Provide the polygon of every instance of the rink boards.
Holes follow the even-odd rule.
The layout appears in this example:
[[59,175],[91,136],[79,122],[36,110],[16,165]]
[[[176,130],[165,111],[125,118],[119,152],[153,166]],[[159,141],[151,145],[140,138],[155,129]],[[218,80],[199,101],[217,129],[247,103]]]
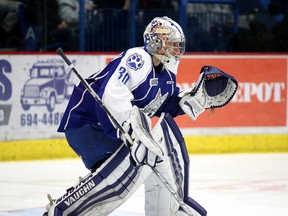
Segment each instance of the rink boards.
[[[271,135],[229,135],[221,136],[217,135],[207,136],[184,136],[189,154],[207,154],[230,153],[258,153],[275,152],[273,153],[282,152],[288,152],[288,136],[284,134],[279,134],[275,135],[269,134]],[[49,140],[32,140],[20,141],[0,142],[0,161],[23,160],[48,159],[71,158],[76,158],[77,156],[69,147],[65,139],[53,139]]]
[[[190,154],[210,153],[261,152],[288,152],[287,84],[288,56],[275,54],[259,55],[240,55],[236,54],[226,55],[213,54],[209,55],[187,54],[183,58],[179,66],[179,71],[177,77],[177,85],[181,88],[188,88],[198,78],[200,69],[204,65],[213,65],[234,76],[239,82],[238,91],[230,104],[221,109],[217,109],[212,117],[207,110],[194,122],[187,117],[177,117],[176,121],[183,133]],[[76,157],[67,144],[63,135],[56,132],[74,85],[79,81],[56,53],[5,53],[0,53],[0,160],[4,161],[9,160],[60,158]],[[66,53],[82,75],[86,77],[102,68],[107,62],[114,58],[116,54],[90,53]],[[52,93],[57,91],[57,102],[53,108],[49,104]],[[36,92],[41,91],[42,87],[48,83],[48,77],[50,87],[37,96]],[[35,71],[48,68],[50,72],[44,69],[45,77],[38,76]],[[24,97],[27,93],[30,98]],[[28,85],[33,82],[33,87]]]

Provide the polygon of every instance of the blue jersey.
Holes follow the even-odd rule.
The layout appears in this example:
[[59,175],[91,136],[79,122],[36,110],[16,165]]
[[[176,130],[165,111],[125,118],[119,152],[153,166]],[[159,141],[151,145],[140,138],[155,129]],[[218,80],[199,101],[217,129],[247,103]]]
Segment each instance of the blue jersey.
[[[122,53],[114,59],[102,70],[92,75],[86,79],[89,84],[99,96],[103,103],[113,116],[120,124],[129,119],[132,106],[135,105],[151,117],[158,116],[164,111],[174,117],[183,113],[179,105],[179,89],[176,85],[176,75],[161,64],[161,68],[157,72],[153,65],[151,56],[141,47],[136,48],[132,48]],[[90,124],[101,125],[106,134],[114,140],[118,139],[116,134],[116,130],[109,118],[97,102],[83,85],[80,83],[75,86],[71,97],[59,127],[57,131],[62,132],[70,128],[80,127],[86,124]]]

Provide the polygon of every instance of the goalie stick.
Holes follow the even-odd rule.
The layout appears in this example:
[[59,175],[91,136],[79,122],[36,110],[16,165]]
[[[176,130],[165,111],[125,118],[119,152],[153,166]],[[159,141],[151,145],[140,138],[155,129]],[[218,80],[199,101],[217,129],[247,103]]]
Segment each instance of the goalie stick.
[[[61,47],[56,50],[56,54],[60,55],[65,62],[69,67],[75,74],[93,97],[99,104],[101,107],[110,118],[112,121],[121,132],[128,141],[129,142],[125,142],[128,146],[126,146],[130,148],[133,143],[133,141],[130,135],[114,117],[104,104],[97,94],[91,87],[88,83],[81,75],[72,63],[64,53],[63,49]],[[198,216],[193,212],[191,211],[189,207],[181,198],[165,178],[155,167],[149,166],[159,179],[165,186],[179,204],[184,211],[189,215],[194,216]]]

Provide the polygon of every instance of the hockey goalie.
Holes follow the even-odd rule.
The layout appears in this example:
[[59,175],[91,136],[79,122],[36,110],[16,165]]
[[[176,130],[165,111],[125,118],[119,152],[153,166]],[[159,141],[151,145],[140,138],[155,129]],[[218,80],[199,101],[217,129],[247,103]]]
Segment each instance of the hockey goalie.
[[[193,88],[182,92],[176,85],[176,76],[180,60],[185,50],[185,37],[181,27],[174,21],[167,17],[156,17],[148,25],[143,35],[144,39],[144,47],[134,47],[123,52],[114,59],[104,68],[86,79],[75,86],[61,122],[58,129],[59,133],[63,131],[70,146],[79,156],[90,173],[69,189],[59,198],[55,199],[49,198],[50,202],[44,215],[53,216],[103,216],[111,213],[132,196],[141,185],[145,183],[145,216],[166,216],[207,215],[206,210],[189,196],[189,160],[184,139],[178,127],[173,118],[179,115],[187,114],[193,121],[206,110],[223,107],[230,102],[237,89],[238,83],[233,77],[213,66],[205,66],[201,68],[199,79],[194,83]],[[155,116],[159,117],[158,122],[152,128],[151,119]],[[101,103],[95,99],[94,94],[101,99]]]

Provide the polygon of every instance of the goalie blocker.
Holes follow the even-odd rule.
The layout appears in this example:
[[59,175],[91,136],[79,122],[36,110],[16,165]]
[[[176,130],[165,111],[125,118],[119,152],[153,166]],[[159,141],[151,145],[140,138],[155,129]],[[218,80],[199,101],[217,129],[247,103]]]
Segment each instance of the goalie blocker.
[[[145,215],[154,216],[177,216],[198,215],[204,216],[208,214],[205,209],[190,197],[188,193],[189,189],[189,158],[183,137],[178,127],[171,116],[163,113],[153,129],[146,125],[148,118],[141,122],[142,124],[141,129],[146,128],[147,132],[142,130],[137,131],[135,139],[138,143],[147,139],[147,133],[154,140],[154,144],[158,145],[157,149],[161,149],[161,157],[155,157],[154,167],[168,182],[187,206],[192,214],[185,213],[178,202],[157,177],[147,163],[139,164],[134,161],[138,154],[145,158],[145,154],[149,154],[150,150],[145,147],[144,153],[138,153],[131,158],[131,154],[135,154],[135,149],[131,151],[126,145],[122,144],[116,152],[103,164],[94,172],[89,174],[79,182],[67,190],[67,193],[55,200],[51,200],[47,207],[48,212],[43,215],[54,216],[90,216],[94,215],[101,216],[108,215],[127,200],[144,182],[145,184]],[[143,118],[144,114],[136,107],[132,108],[131,122]],[[153,154],[158,154],[156,150]]]
[[197,81],[193,85],[192,91],[188,92],[184,92],[179,96],[183,98],[179,101],[179,104],[182,109],[192,120],[196,120],[199,115],[205,111],[205,109],[215,108],[219,108],[224,106],[229,103],[232,99],[236,92],[238,87],[238,83],[236,79],[232,76],[228,74],[213,66],[203,66],[200,72],[200,75]]

